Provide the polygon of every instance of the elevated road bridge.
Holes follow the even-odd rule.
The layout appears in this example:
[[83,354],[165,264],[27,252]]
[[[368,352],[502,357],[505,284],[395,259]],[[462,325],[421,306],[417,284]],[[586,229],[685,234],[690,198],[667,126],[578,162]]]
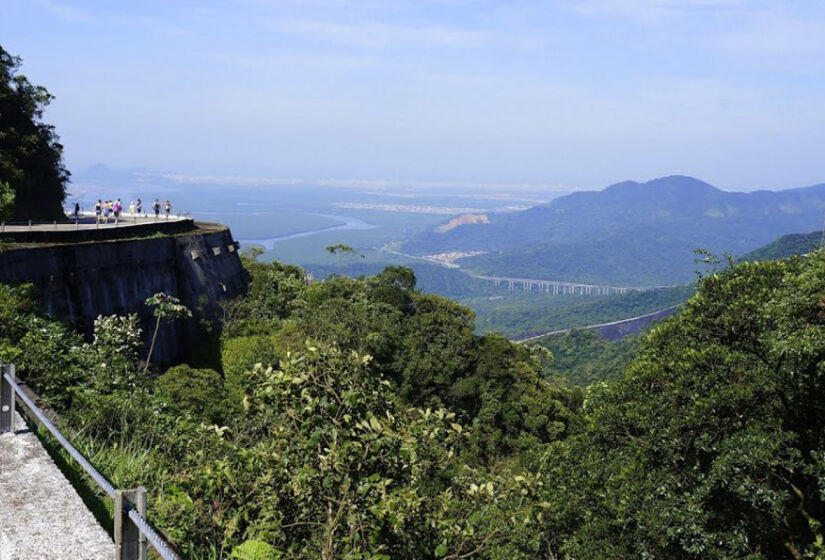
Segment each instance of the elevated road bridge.
[[491,282],[497,286],[507,286],[510,290],[535,291],[543,293],[558,295],[567,294],[572,295],[576,294],[583,295],[610,295],[625,294],[631,292],[642,292],[675,287],[675,285],[631,286],[618,286],[600,285],[548,279],[536,279],[474,274],[455,265],[446,264],[442,261],[429,257],[416,256],[400,252],[392,249],[388,246],[380,247],[381,251],[399,256],[439,265],[459,271],[471,277]]
[[554,280],[536,279],[509,277],[491,276],[470,274],[472,277],[492,282],[495,286],[506,286],[512,291],[519,289],[523,291],[534,291],[557,295],[562,294],[577,295],[608,295],[625,294],[631,292],[642,292],[675,287],[671,285],[653,286],[637,286],[633,287],[623,286],[615,286],[588,284]]

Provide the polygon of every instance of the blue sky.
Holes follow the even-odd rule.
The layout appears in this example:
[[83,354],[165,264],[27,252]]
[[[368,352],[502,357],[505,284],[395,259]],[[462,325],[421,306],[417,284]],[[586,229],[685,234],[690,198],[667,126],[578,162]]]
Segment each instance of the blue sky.
[[388,1],[291,0],[80,2],[49,0],[0,0],[0,45],[24,58],[24,73],[57,96],[47,115],[63,139],[70,170],[102,162],[114,167],[139,166],[197,174],[316,178],[525,183],[583,188],[677,173],[691,174],[727,189],[781,188],[825,182],[825,1],[672,0]]

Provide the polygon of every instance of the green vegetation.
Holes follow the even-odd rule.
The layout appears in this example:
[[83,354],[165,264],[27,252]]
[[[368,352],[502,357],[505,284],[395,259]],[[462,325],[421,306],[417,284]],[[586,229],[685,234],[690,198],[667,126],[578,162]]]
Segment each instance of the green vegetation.
[[359,256],[364,259],[364,255],[359,253],[349,245],[339,243],[328,246],[324,249],[329,253],[337,256],[338,262],[338,267],[339,271],[343,271],[343,260],[345,256],[352,257]]
[[0,360],[16,362],[24,379],[62,414],[63,428],[118,487],[143,483],[151,489],[151,519],[192,558],[480,558],[484,559],[741,558],[825,558],[822,524],[825,520],[825,319],[825,254],[816,252],[803,259],[737,264],[703,277],[682,313],[657,324],[645,337],[612,347],[581,331],[545,342],[543,349],[513,344],[498,335],[474,335],[472,311],[451,301],[417,291],[412,271],[394,266],[371,278],[336,277],[310,284],[297,266],[246,262],[253,279],[248,295],[226,305],[221,343],[222,371],[177,366],[154,379],[140,375],[139,337],[133,317],[99,319],[93,343],[85,343],[65,326],[41,317],[28,288],[0,286]]
[[[695,286],[689,285],[644,292],[631,292],[623,295],[603,296],[559,295],[555,296],[537,292],[509,291],[507,286],[496,286],[490,282],[470,276],[462,271],[428,263],[414,263],[409,266],[415,273],[418,288],[422,291],[436,294],[456,300],[472,309],[476,315],[476,327],[479,332],[496,332],[512,337],[620,320],[658,311],[684,302],[695,292]],[[342,272],[352,277],[362,277],[379,274],[385,265],[378,263],[355,263],[343,266]],[[322,279],[338,273],[337,267],[316,265],[307,267],[314,277]]]
[[[528,349],[495,335],[473,335],[473,312],[450,301],[415,291],[415,276],[406,268],[389,268],[376,277],[359,280],[337,277],[321,283],[308,283],[298,267],[247,262],[253,280],[248,295],[227,305],[221,344],[223,373],[180,365],[153,379],[140,374],[134,318],[100,320],[93,344],[86,344],[62,325],[39,317],[27,288],[4,288],[1,341],[0,358],[20,364],[19,373],[63,415],[64,428],[94,457],[102,471],[118,485],[146,484],[151,488],[152,518],[180,547],[198,556],[233,552],[238,557],[257,547],[251,541],[264,541],[283,558],[414,558],[480,554],[500,556],[532,554],[539,545],[537,525],[544,509],[533,499],[542,482],[522,469],[523,458],[564,436],[578,393],[542,380],[539,361]],[[518,534],[501,530],[514,515],[521,519]]]
[[0,181],[0,221],[4,222],[10,220],[14,210],[15,192],[7,182]]
[[700,247],[716,253],[742,254],[790,232],[809,231],[820,226],[825,205],[825,185],[779,191],[725,192],[692,177],[672,176],[641,183],[629,181],[613,185],[601,191],[573,193],[521,212],[490,215],[491,224],[462,226],[442,234],[432,229],[404,243],[405,252],[418,255],[454,251],[487,251],[487,254],[460,260],[462,267],[492,275],[562,280],[598,284],[633,286],[681,284],[692,280],[695,270],[693,251]]
[[192,313],[188,308],[180,303],[178,299],[161,292],[155,294],[146,300],[145,304],[152,308],[152,312],[156,320],[144,368],[142,373],[146,374],[149,368],[158,333],[162,322],[169,321],[180,318],[192,318]]
[[18,221],[33,220],[65,220],[62,207],[69,175],[62,162],[62,147],[52,126],[42,122],[43,111],[53,98],[44,87],[31,84],[19,71],[21,64],[21,59],[10,54],[0,47],[0,217]]
[[645,292],[633,292],[622,295],[604,296],[549,296],[545,294],[524,292],[501,296],[466,299],[462,301],[476,312],[478,329],[483,332],[500,332],[508,336],[517,336],[585,326],[629,318],[661,310],[685,302],[695,291],[695,285],[688,285]]
[[581,558],[823,558],[822,522],[825,518],[823,454],[823,354],[825,331],[821,312],[825,283],[825,255],[818,252],[807,259],[741,264],[704,279],[683,313],[655,328],[644,342],[640,357],[633,362],[619,383],[592,387],[588,394],[578,431],[546,457],[542,471],[549,474],[547,499],[558,506],[545,530],[555,537],[563,556]]
[[625,369],[638,354],[640,346],[639,336],[629,336],[617,341],[606,341],[594,330],[574,330],[567,334],[542,338],[536,343],[550,351],[553,357],[545,370],[545,375],[552,378],[559,377],[571,384],[586,387],[596,382],[608,380],[614,381],[621,378]]
[[749,261],[772,260],[787,258],[793,256],[807,254],[819,248],[823,235],[821,231],[815,231],[807,234],[792,234],[783,236],[767,245],[741,256],[738,260],[742,262]]

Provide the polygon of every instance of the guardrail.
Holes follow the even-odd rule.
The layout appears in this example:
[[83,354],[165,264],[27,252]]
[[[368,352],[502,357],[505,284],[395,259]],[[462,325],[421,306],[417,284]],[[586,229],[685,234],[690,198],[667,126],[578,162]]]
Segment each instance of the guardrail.
[[38,397],[16,378],[14,365],[0,364],[0,433],[4,433],[14,431],[15,408],[18,400],[23,403],[36,420],[49,431],[66,451],[83,469],[100,488],[114,501],[114,540],[116,548],[115,560],[147,560],[147,543],[151,545],[158,555],[165,560],[182,560],[169,543],[159,535],[146,519],[147,502],[145,487],[129,490],[117,489],[99,472],[82,455],[54,425],[39,407],[35,403]]

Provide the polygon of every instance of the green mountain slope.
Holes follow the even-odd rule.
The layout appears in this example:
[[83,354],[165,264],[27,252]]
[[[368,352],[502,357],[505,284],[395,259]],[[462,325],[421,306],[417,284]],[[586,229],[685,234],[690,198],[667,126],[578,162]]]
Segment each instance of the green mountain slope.
[[489,251],[486,255],[460,260],[462,266],[492,274],[620,284],[675,284],[692,280],[695,267],[692,253],[697,247],[719,253],[743,254],[790,232],[813,229],[820,224],[825,205],[825,184],[782,191],[726,192],[691,177],[671,176],[643,183],[626,182],[613,185],[601,191],[575,193],[519,213],[491,215],[491,223],[462,226],[444,233],[428,232],[407,243],[404,251],[421,254],[458,250]]
[[743,262],[748,261],[774,260],[791,257],[797,255],[804,255],[820,247],[822,236],[822,231],[815,231],[807,234],[791,234],[783,236],[771,243],[741,256],[738,260]]

